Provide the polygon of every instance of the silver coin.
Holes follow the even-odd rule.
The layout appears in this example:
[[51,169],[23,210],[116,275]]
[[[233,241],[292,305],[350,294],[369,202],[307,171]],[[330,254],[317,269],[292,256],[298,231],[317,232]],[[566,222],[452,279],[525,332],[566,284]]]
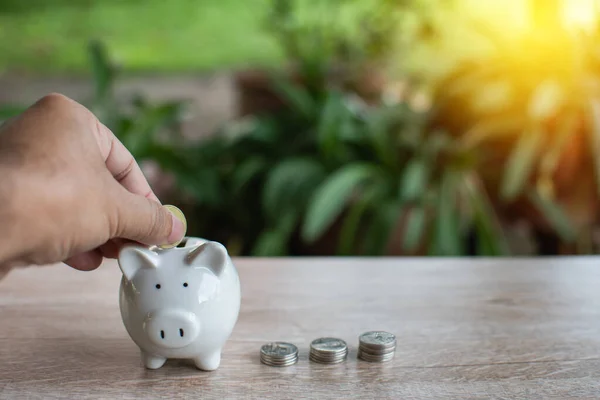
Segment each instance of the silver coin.
[[296,356],[283,358],[280,359],[276,358],[264,357],[265,356],[261,357],[261,360],[272,363],[284,363],[293,362],[293,361],[298,359],[300,357]]
[[359,350],[374,355],[381,355],[390,353],[395,351],[396,347],[396,346],[389,347],[385,348],[368,346],[363,344],[359,344]]
[[393,352],[388,354],[375,356],[359,351],[358,354],[358,358],[364,361],[371,362],[377,362],[379,363],[391,361],[394,357],[395,352],[394,354]]
[[339,355],[335,356],[323,356],[317,353],[310,353],[309,356],[315,359],[317,359],[324,362],[331,361],[343,360],[347,357],[347,353],[343,353]]
[[333,352],[333,353],[345,351],[347,350],[347,343],[343,340],[337,338],[327,337],[319,338],[314,340],[311,344],[311,349],[320,352]]
[[349,351],[346,349],[334,352],[330,351],[320,351],[312,349],[311,348],[310,353],[310,354],[314,354],[324,358],[333,358],[346,355]]
[[282,359],[277,359],[266,357],[262,357],[260,358],[263,363],[271,365],[287,365],[294,364],[298,359],[298,355],[293,357]]
[[293,359],[298,357],[298,355],[297,354],[293,354],[283,357],[273,357],[262,354],[261,353],[261,358],[263,359],[277,361],[285,361]]
[[358,358],[362,361],[363,361],[371,363],[385,363],[389,362],[393,360],[393,357],[391,357],[383,359],[372,359],[364,357],[363,358],[362,356]]
[[392,334],[387,332],[381,331],[371,331],[362,334],[359,338],[360,344],[364,344],[368,346],[379,347],[390,347],[395,346],[396,342],[396,337]]
[[361,356],[360,355],[359,359],[366,362],[373,363],[385,363],[389,362],[393,360],[393,357],[390,357],[382,359],[372,359]]
[[298,350],[296,346],[290,343],[282,342],[271,342],[262,346],[260,352],[260,362],[266,365],[276,367],[285,367],[297,363],[298,359]]
[[312,341],[310,347],[309,358],[311,361],[323,364],[335,364],[343,362],[347,357],[348,350],[347,343],[343,340],[331,337],[322,337],[324,338],[319,338]]
[[381,354],[374,354],[368,353],[360,349],[358,349],[358,355],[362,357],[375,359],[384,358],[388,358],[393,357],[396,353],[392,351],[392,352]]
[[314,362],[324,364],[337,364],[343,362],[346,358],[348,354],[348,345],[341,339],[330,337],[324,337],[313,340],[310,345],[309,359]]
[[309,360],[316,363],[325,364],[337,364],[345,361],[346,359],[346,357],[338,358],[340,359],[327,360],[323,360],[312,355],[310,355],[309,358]]
[[348,352],[344,351],[336,353],[329,353],[314,351],[310,351],[310,353],[309,354],[317,356],[323,359],[333,359],[346,356]]
[[298,353],[298,348],[294,345],[290,343],[282,342],[274,342],[265,344],[261,348],[261,355],[272,358],[277,358],[279,359],[292,357]]
[[276,367],[284,367],[293,365],[297,363],[298,359],[297,357],[290,360],[284,361],[275,361],[271,360],[261,359],[261,362],[266,365]]

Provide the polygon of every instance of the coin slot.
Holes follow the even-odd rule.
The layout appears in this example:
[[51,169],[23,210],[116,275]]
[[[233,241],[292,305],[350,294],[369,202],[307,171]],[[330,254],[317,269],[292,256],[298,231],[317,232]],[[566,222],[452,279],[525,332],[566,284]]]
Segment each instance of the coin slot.
[[186,246],[187,242],[187,238],[185,238],[175,247],[178,248],[182,248]]
[[183,329],[180,328],[179,331],[181,337],[185,336],[184,335],[184,333]]
[[162,340],[163,338],[164,340],[165,336],[164,330],[161,330],[160,333]]

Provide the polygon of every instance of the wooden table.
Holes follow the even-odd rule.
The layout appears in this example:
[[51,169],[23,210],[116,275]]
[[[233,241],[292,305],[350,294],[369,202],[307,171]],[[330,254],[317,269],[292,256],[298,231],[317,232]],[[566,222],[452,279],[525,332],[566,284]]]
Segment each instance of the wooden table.
[[[220,370],[205,373],[182,361],[170,361],[161,369],[152,371],[142,368],[137,349],[121,323],[117,300],[120,273],[113,261],[90,273],[74,271],[62,265],[13,271],[0,284],[0,398],[69,398],[73,399],[102,398],[346,399],[351,398],[371,399],[474,398],[600,398],[600,260],[589,258],[523,260],[341,259],[236,259],[243,286],[242,312],[233,335],[225,348]],[[398,339],[396,358],[388,364],[372,364],[355,360],[358,334],[378,329],[394,332]],[[307,351],[310,341],[326,334],[346,339],[352,349],[346,363],[335,366],[324,366],[308,362]],[[261,365],[258,356],[260,345],[273,339],[294,342],[302,353],[297,365],[281,369]]]

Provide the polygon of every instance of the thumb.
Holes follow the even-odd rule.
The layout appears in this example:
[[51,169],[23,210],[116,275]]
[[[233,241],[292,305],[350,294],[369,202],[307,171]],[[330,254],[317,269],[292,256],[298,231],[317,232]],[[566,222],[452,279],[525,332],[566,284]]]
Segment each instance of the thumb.
[[159,245],[172,244],[182,239],[185,234],[185,229],[184,224],[167,209],[155,200],[149,199],[126,191],[123,197],[116,202],[118,209],[117,213],[116,234],[117,237],[131,240],[148,245]]

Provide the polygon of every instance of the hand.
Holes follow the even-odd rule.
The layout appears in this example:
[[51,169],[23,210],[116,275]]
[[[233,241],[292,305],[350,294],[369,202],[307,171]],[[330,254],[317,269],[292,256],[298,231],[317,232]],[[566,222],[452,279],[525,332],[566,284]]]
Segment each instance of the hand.
[[2,232],[0,247],[0,266],[20,264],[46,264],[64,261],[68,265],[81,270],[92,270],[100,265],[103,257],[115,258],[124,241],[133,241],[149,245],[174,243],[184,236],[184,225],[162,206],[152,191],[135,160],[119,140],[85,107],[61,95],[53,94],[43,98],[21,115],[0,127],[0,225]]

